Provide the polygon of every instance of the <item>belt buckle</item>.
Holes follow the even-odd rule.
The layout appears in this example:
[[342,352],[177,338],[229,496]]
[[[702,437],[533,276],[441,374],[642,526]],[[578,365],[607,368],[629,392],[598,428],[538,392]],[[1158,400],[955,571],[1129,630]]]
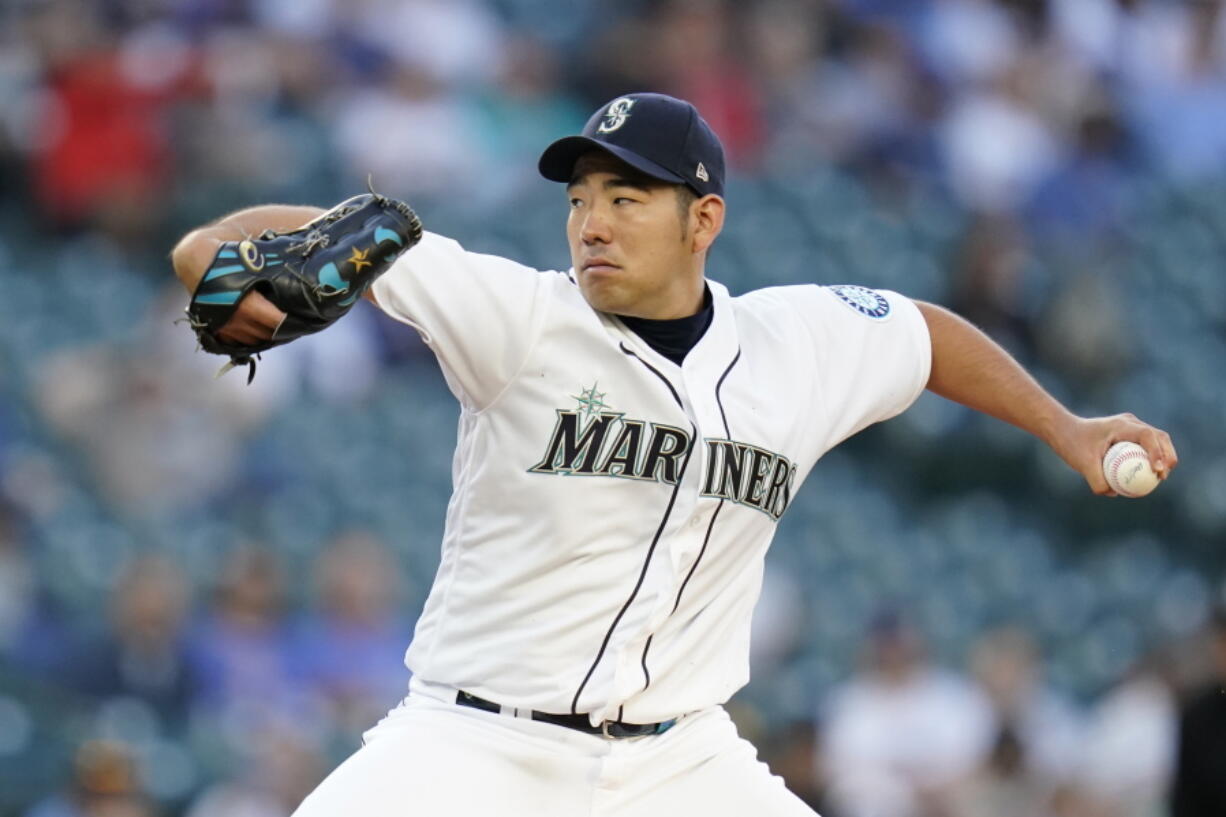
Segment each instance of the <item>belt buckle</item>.
[[600,727],[601,733],[606,739],[612,739],[616,736],[610,734],[609,730],[609,726],[612,721],[607,720],[603,720]]

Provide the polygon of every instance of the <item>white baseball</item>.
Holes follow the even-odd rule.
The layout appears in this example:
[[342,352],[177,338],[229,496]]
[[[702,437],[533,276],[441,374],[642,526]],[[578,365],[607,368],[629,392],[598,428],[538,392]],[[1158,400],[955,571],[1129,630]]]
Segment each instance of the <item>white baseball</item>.
[[1151,493],[1160,481],[1152,468],[1145,450],[1138,444],[1131,442],[1118,442],[1110,447],[1103,460],[1103,469],[1106,480],[1110,487],[1121,496],[1134,498]]

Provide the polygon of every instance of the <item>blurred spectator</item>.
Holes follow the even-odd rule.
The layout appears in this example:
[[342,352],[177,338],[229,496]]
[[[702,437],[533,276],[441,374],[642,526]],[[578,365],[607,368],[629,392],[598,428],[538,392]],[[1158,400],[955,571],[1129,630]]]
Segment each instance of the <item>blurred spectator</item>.
[[953,786],[948,798],[947,814],[951,817],[1043,817],[1052,813],[1049,805],[1052,801],[1054,792],[1051,782],[1034,772],[1023,743],[1011,728],[1004,726],[998,732],[990,751],[981,766],[966,779]]
[[[885,171],[898,171],[900,166],[928,171],[935,161],[928,119],[932,113],[932,100],[926,76],[918,72],[913,47],[900,30],[881,22],[850,25],[839,32],[843,44],[812,67],[798,65],[796,78],[784,84],[777,75],[772,83],[783,95],[772,98],[771,121],[774,138],[782,149],[825,157],[832,162],[865,170],[875,176]],[[804,20],[796,21],[783,9],[773,23],[766,15],[759,16],[759,62],[778,75],[783,70],[772,53],[778,33],[793,27],[793,38],[806,29]],[[794,59],[801,59],[798,49]]]
[[305,797],[323,779],[324,763],[311,733],[282,726],[259,730],[250,736],[250,742],[239,748],[240,758],[234,779],[220,781],[201,792],[186,810],[185,817],[289,817]]
[[[49,355],[35,375],[32,394],[47,426],[82,451],[99,494],[123,512],[138,520],[201,507],[240,485],[238,472],[241,437],[294,394],[300,373],[294,363],[311,358],[309,350],[275,350],[251,387],[240,377],[214,379],[223,359],[197,352],[195,339],[174,322],[182,316],[184,300],[180,287],[154,298],[127,343],[81,343]],[[359,362],[352,373],[333,374],[330,383],[361,384],[363,369]],[[364,331],[360,318],[352,328],[342,331],[340,338]],[[73,251],[93,251],[97,259],[105,247],[76,246]]]
[[189,597],[186,578],[173,562],[162,556],[148,554],[133,561],[118,582],[111,600],[111,631],[100,643],[93,645],[78,668],[78,683],[86,690],[101,697],[132,696],[145,701],[167,722],[184,717],[197,693],[197,680],[190,662],[184,624]]
[[70,669],[71,656],[80,637],[65,620],[42,583],[26,531],[15,513],[0,501],[0,669],[7,665],[38,681],[61,679]]
[[[191,639],[191,658],[200,682],[200,701],[210,713],[220,714],[241,731],[257,728],[266,719],[291,710],[298,705],[298,684],[291,671],[289,632],[285,614],[285,592],[283,568],[273,553],[254,545],[243,545],[234,548],[226,557],[211,605],[193,632]],[[250,717],[257,713],[261,716],[258,721]]]
[[1023,45],[1021,33],[1010,18],[1006,4],[989,0],[937,0],[927,4],[917,32],[924,56],[934,72],[946,84],[957,90],[973,86],[981,87],[989,85],[1007,73]]
[[927,659],[920,633],[897,612],[888,612],[875,619],[865,643],[865,663],[861,672],[832,694],[822,717],[830,784],[830,801],[839,817],[924,817],[940,813],[956,783],[975,769],[990,749],[994,725],[989,702],[962,677],[933,666]]
[[18,638],[35,603],[36,577],[34,567],[29,560],[25,540],[20,537],[10,511],[0,502],[0,656],[5,656]]
[[600,7],[598,13],[603,19],[602,24],[584,32],[584,41],[574,45],[577,51],[575,73],[570,80],[583,99],[588,114],[593,106],[602,104],[619,95],[652,87],[656,70],[654,50],[648,46],[654,34],[653,26],[646,16],[640,13],[627,12],[623,4],[607,0],[598,0]]
[[352,530],[335,539],[317,558],[315,569],[317,609],[306,616],[296,638],[295,675],[300,683],[324,698],[333,723],[354,739],[378,720],[407,693],[408,674],[403,657],[411,635],[411,622],[404,620],[400,604],[401,581],[399,571],[387,546],[367,531]]
[[752,617],[750,645],[750,670],[752,676],[769,676],[774,674],[782,664],[794,657],[802,646],[803,593],[794,576],[768,563],[763,572],[762,589]]
[[347,11],[360,41],[373,50],[372,71],[350,87],[338,89],[327,102],[333,127],[333,137],[344,163],[344,183],[355,184],[372,176],[378,189],[409,198],[463,192],[470,197],[485,191],[481,180],[490,167],[468,113],[475,90],[489,83],[502,62],[503,44],[495,19],[486,4],[472,0],[366,0]]
[[1195,180],[1200,174],[1226,169],[1226,20],[1220,0],[1199,0],[1187,3],[1139,3],[1127,26],[1122,70],[1129,85],[1129,108],[1135,127],[1156,166],[1165,173],[1186,180]]
[[[748,61],[761,92],[767,153],[779,151],[786,153],[820,149],[818,144],[809,145],[808,134],[799,133],[801,124],[820,114],[818,110],[807,110],[804,102],[818,93],[815,86],[824,39],[828,34],[828,16],[821,3],[810,0],[768,0],[746,9],[745,36]],[[834,107],[828,99],[826,107]]]
[[1178,739],[1174,781],[1171,796],[1171,817],[1219,817],[1226,812],[1226,609],[1219,609],[1214,616],[1208,633],[1210,654],[1213,662],[1213,677],[1200,689],[1195,691],[1181,708],[1179,715]]
[[742,49],[731,39],[740,32],[731,4],[723,0],[667,0],[654,6],[651,13],[651,50],[656,61],[653,88],[685,99],[693,103],[722,140],[730,168],[752,169],[757,163],[763,136],[762,101],[746,67],[737,56]]
[[381,373],[381,334],[378,325],[384,318],[370,303],[358,303],[345,320],[336,324],[327,332],[307,336],[284,349],[277,361],[277,366],[293,367],[305,383],[307,395],[318,396],[332,402],[354,404],[368,398],[375,389]]
[[972,648],[970,661],[973,677],[991,703],[996,722],[997,744],[986,771],[1030,789],[1045,787],[1048,793],[1071,774],[1082,746],[1083,728],[1080,717],[1071,704],[1047,685],[1044,678],[1038,648],[1029,632],[1014,626],[990,631],[982,636]]
[[333,101],[334,139],[345,167],[345,178],[352,184],[371,176],[378,189],[410,198],[464,191],[470,195],[486,165],[467,121],[463,97],[449,93],[439,80],[421,67],[391,63],[384,65],[385,75],[375,82],[337,94]]
[[75,755],[71,778],[65,791],[39,802],[26,812],[25,817],[153,817],[155,812],[146,796],[142,793],[137,779],[135,766],[129,748],[121,744],[104,741],[90,741],[81,745]]
[[1006,216],[990,216],[984,215],[973,221],[963,236],[952,278],[951,308],[981,329],[1023,361],[1033,356],[1035,340],[1033,322],[1026,296],[1027,283],[1025,279],[1030,253],[1027,238],[1016,221]]
[[[26,35],[41,57],[45,73],[44,93],[35,126],[35,149],[31,159],[35,192],[43,211],[55,224],[72,227],[94,224],[119,239],[134,243],[147,239],[159,212],[155,202],[168,184],[172,154],[166,127],[167,106],[180,91],[186,60],[170,58],[172,50],[134,37],[114,42],[102,25],[96,5],[72,0],[52,0],[32,5],[24,21]],[[139,50],[152,45],[157,53]]]
[[1112,384],[1124,373],[1135,352],[1132,335],[1126,329],[1129,308],[1110,269],[1111,259],[1105,257],[1092,266],[1092,259],[1083,257],[1081,267],[1060,278],[1057,287],[1036,326],[1040,352],[1044,360],[1055,370],[1065,375],[1068,381],[1082,390]]
[[64,438],[77,445],[86,456],[100,493],[117,507],[138,518],[171,509],[200,506],[228,485],[238,456],[237,441],[224,415],[187,402],[170,387],[176,372],[151,366],[114,347],[98,344],[71,348],[50,359],[40,372],[36,395],[47,422]]
[[1089,97],[1081,101],[1079,117],[1074,124],[1069,151],[1038,186],[1033,197],[1027,204],[1028,224],[1040,239],[1050,239],[1065,247],[1085,247],[1087,242],[1093,247],[1117,236],[1124,223],[1131,148],[1130,139],[1106,89],[1097,87]]
[[[746,27],[744,35],[755,79],[768,102],[787,99],[800,86],[808,82],[823,51],[832,21],[830,9],[820,0],[766,0],[744,10]],[[789,113],[783,108],[775,110],[772,104],[772,112],[779,118]],[[773,128],[780,121],[773,119],[766,123]]]
[[938,129],[948,184],[961,203],[970,210],[996,214],[1010,213],[1030,197],[1041,181],[1057,164],[1060,154],[1060,143],[1026,96],[1021,77],[1016,70],[999,79],[994,88],[969,91],[953,99]]
[[250,0],[250,12],[258,30],[266,30],[275,35],[303,41],[319,41],[324,39],[345,21],[344,14],[336,0]]
[[781,777],[788,789],[823,817],[835,817],[836,813],[828,804],[828,781],[820,733],[811,722],[799,721],[773,730],[765,736],[761,752],[763,761],[767,764],[773,773]]
[[344,13],[353,22],[363,38],[413,73],[421,72],[430,82],[449,92],[481,84],[490,78],[500,61],[503,41],[498,23],[488,3],[477,0],[362,0],[349,4]]
[[177,108],[173,133],[180,166],[184,217],[197,223],[218,217],[224,212],[263,196],[296,202],[327,204],[336,196],[337,172],[324,105],[342,70],[336,50],[315,39],[297,38],[288,33],[275,37],[250,28],[229,28],[211,34],[198,48],[202,78],[210,93]]
[[1105,73],[1117,67],[1123,20],[1141,4],[1127,0],[1082,0],[1077,3],[1046,3],[1051,29],[1051,38],[1061,51],[1096,73]]
[[528,182],[536,182],[536,161],[542,148],[560,134],[579,132],[590,112],[560,86],[563,75],[559,56],[550,45],[528,34],[514,34],[507,39],[495,80],[473,99],[471,110],[472,121],[466,125],[480,143],[480,152],[489,164],[483,185],[493,185],[498,191],[482,193],[495,202],[510,197]]
[[[280,347],[261,356],[271,364],[261,367],[258,379],[247,385],[243,377],[217,377],[223,358],[202,353],[192,333],[184,333],[181,321],[185,304],[185,295],[178,283],[167,282],[154,296],[131,343],[143,348],[150,357],[145,367],[156,372],[159,392],[164,392],[177,412],[188,412],[187,406],[195,407],[211,418],[198,417],[194,437],[206,439],[211,455],[206,461],[196,458],[196,469],[164,479],[185,479],[194,483],[194,490],[198,497],[209,494],[208,480],[233,477],[229,465],[234,436],[260,429],[273,416],[278,416],[297,394],[303,374],[299,369],[301,359],[311,355],[291,352],[292,347]],[[122,348],[119,352],[131,355],[130,349]],[[186,464],[189,455],[179,454]]]
[[1173,688],[1172,657],[1167,650],[1154,650],[1113,689],[1107,691],[1093,708],[1084,742],[1079,751],[1078,781],[1085,794],[1100,812],[1111,817],[1153,817],[1166,814],[1166,803],[1175,760],[1178,714]]

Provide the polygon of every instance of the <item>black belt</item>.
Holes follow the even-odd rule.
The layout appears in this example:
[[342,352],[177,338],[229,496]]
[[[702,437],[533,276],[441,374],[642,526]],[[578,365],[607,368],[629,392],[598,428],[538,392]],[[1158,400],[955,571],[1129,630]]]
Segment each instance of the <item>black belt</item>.
[[[586,733],[613,738],[627,738],[661,734],[676,724],[676,718],[649,724],[636,724],[617,721],[606,721],[599,725],[593,727],[587,714],[566,715],[549,713],[531,710],[531,719],[561,726]],[[457,691],[456,704],[498,714],[504,708],[498,704],[462,691]]]

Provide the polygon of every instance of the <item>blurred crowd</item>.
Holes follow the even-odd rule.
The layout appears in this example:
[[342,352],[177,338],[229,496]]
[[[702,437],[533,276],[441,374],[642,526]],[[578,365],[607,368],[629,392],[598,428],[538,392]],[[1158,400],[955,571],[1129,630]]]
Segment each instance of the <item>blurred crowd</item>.
[[1216,1],[1086,0],[1067,4],[1035,0],[769,0],[737,4],[718,0],[572,0],[19,0],[5,5],[1,81],[6,101],[0,124],[0,150],[46,223],[65,230],[89,226],[142,246],[153,232],[211,215],[216,198],[325,196],[367,179],[412,198],[463,194],[473,206],[505,197],[534,173],[533,159],[547,140],[580,124],[594,106],[627,89],[653,88],[691,99],[723,137],[734,166],[742,172],[818,158],[861,170],[888,185],[928,180],[948,188],[963,206],[986,217],[1023,218],[1028,227],[1083,242],[1118,229],[1130,171],[1144,167],[1187,181],[1221,170],[1226,149],[1223,19]]
[[[0,640],[7,669],[23,674],[15,691],[20,695],[24,685],[52,685],[54,694],[41,703],[60,712],[41,712],[47,724],[7,722],[8,727],[29,732],[31,745],[51,726],[77,731],[70,716],[86,720],[71,785],[81,789],[34,805],[29,814],[41,817],[110,814],[115,795],[124,795],[132,814],[158,814],[152,803],[158,799],[184,809],[189,793],[191,815],[288,815],[328,768],[355,747],[361,735],[404,696],[408,677],[401,658],[413,629],[395,559],[384,543],[365,530],[344,531],[319,552],[296,602],[284,561],[262,544],[242,542],[226,554],[212,583],[197,590],[180,567],[161,553],[134,558],[118,576],[108,609],[95,611],[104,624],[96,630],[68,629],[61,619],[39,608],[30,576],[3,574],[14,585],[5,601],[35,597],[26,619],[0,619]],[[47,691],[27,690],[35,702]],[[15,777],[5,784],[23,788]]]
[[[0,814],[36,817],[283,817],[403,693],[408,676],[400,661],[430,574],[446,499],[446,428],[455,416],[416,336],[362,306],[330,331],[268,355],[250,389],[235,375],[218,380],[177,318],[184,303],[165,258],[180,233],[240,206],[269,201],[327,205],[367,185],[414,203],[430,229],[543,268],[565,265],[562,197],[534,171],[540,149],[616,94],[648,88],[691,99],[722,137],[731,159],[730,226],[711,263],[734,290],[794,280],[879,284],[950,305],[1004,343],[1073,406],[1101,412],[1130,409],[1192,443],[1184,484],[1115,523],[1144,527],[1196,571],[1174,572],[1165,636],[1103,658],[1114,674],[1071,689],[1045,670],[1043,634],[1032,621],[975,630],[958,656],[924,646],[942,635],[883,598],[872,615],[846,614],[856,655],[782,717],[751,692],[805,657],[784,579],[766,588],[752,688],[734,702],[738,721],[779,774],[826,817],[1185,817],[1226,815],[1221,689],[1226,685],[1226,620],[1212,618],[1226,530],[1226,457],[1219,440],[1226,394],[1206,369],[1226,353],[1226,17],[1220,0],[9,0],[0,6],[0,484]],[[935,493],[970,481],[1013,488],[1018,480],[1017,442],[927,403],[885,444],[927,464]],[[1059,545],[1104,537],[1105,513],[1063,503],[1049,510],[1072,509]],[[1027,472],[1046,497],[1084,490],[1040,463]],[[942,457],[967,439],[984,471]],[[810,530],[780,540],[820,543]]]
[[1041,649],[1026,628],[1011,623],[985,631],[973,642],[962,667],[943,665],[930,654],[920,628],[897,610],[885,610],[871,621],[862,641],[858,669],[824,695],[815,718],[762,734],[763,757],[801,798],[827,817],[1149,817],[1218,814],[1226,803],[1219,765],[1223,743],[1221,707],[1226,675],[1226,614],[1218,615],[1200,638],[1154,648],[1087,707],[1054,686],[1046,675]]
[[[101,633],[87,640],[44,619],[20,640],[4,642],[6,660],[23,670],[27,683],[55,685],[54,704],[90,721],[68,726],[79,739],[65,761],[61,788],[32,799],[25,817],[286,817],[334,765],[357,746],[362,734],[404,695],[407,674],[400,662],[410,619],[398,603],[397,572],[386,546],[366,531],[350,530],[329,543],[316,560],[306,603],[293,606],[283,562],[271,551],[251,543],[230,550],[215,581],[197,599],[182,570],[159,554],[135,559],[119,576]],[[960,665],[940,662],[929,650],[925,633],[904,608],[886,605],[871,618],[860,637],[856,664],[815,702],[810,717],[770,725],[743,696],[730,705],[743,734],[760,746],[762,759],[824,817],[1203,817],[1222,813],[1226,796],[1220,761],[1226,748],[1226,607],[1187,639],[1155,646],[1095,700],[1082,702],[1051,684],[1039,644],[1024,625],[1009,623],[979,634]],[[754,673],[768,675],[779,658],[770,647],[788,639],[769,615],[758,617]],[[11,699],[0,693],[0,753],[18,730],[40,731],[10,716]],[[776,573],[767,589],[787,590]]]

